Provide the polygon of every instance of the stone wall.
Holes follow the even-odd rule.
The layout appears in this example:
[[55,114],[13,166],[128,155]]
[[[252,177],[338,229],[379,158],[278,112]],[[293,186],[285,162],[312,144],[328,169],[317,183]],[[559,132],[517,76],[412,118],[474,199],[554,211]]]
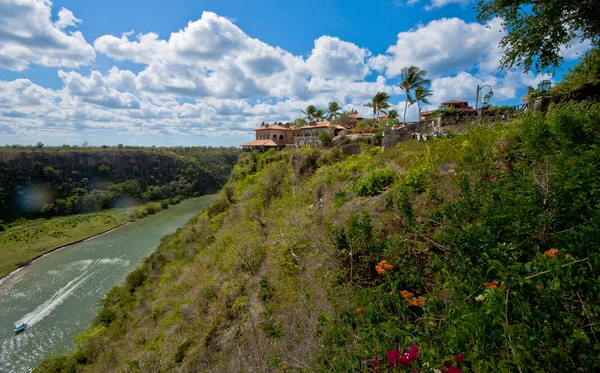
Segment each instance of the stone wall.
[[412,133],[420,133],[429,132],[440,128],[441,118],[436,118],[409,124],[398,128],[389,128],[389,127],[384,130],[384,137],[382,143],[383,147],[392,147],[402,141],[406,141],[408,139],[412,137]]

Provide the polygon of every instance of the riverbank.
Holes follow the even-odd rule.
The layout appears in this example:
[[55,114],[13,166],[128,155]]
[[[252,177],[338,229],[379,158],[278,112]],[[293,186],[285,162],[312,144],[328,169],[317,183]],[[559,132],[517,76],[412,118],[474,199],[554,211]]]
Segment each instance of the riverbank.
[[[4,278],[14,271],[29,264],[34,260],[53,251],[94,237],[120,227],[128,223],[159,211],[169,206],[169,201],[165,200],[160,202],[152,202],[142,205],[126,208],[105,210],[95,213],[74,215],[29,221],[17,226],[12,227],[0,234],[0,279]],[[177,198],[171,204],[179,203],[181,199]]]
[[115,209],[94,213],[44,219],[39,219],[33,222],[28,222],[23,225],[10,228],[0,235],[0,279],[21,267],[46,254],[66,246],[74,244],[114,229],[131,221],[131,208],[127,209]]
[[[0,328],[0,372],[29,373],[45,358],[55,355],[58,351],[65,353],[73,349],[75,336],[83,332],[96,316],[99,300],[113,287],[124,282],[128,274],[139,266],[159,245],[161,241],[188,223],[190,219],[198,215],[210,201],[212,195],[184,200],[180,203],[111,231],[49,253],[13,273],[0,282],[0,317],[4,326]],[[28,321],[29,327],[25,332],[15,336],[10,326]]]

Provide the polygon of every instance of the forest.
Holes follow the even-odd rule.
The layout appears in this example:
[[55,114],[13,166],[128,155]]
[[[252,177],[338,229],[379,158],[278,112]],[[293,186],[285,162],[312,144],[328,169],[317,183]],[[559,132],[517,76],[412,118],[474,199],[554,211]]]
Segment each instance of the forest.
[[186,147],[173,148],[109,147],[61,147],[51,148],[39,146],[35,147],[7,147],[0,149],[0,227],[25,219],[93,212],[114,207],[127,207],[150,201],[158,201],[179,196],[183,198],[217,192],[226,182],[240,151],[234,148]]

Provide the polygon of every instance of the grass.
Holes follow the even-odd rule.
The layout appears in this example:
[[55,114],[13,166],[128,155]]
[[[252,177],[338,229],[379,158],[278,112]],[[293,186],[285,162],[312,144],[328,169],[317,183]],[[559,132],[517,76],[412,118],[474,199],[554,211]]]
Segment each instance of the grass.
[[114,209],[96,213],[75,215],[63,217],[56,217],[48,219],[37,219],[8,229],[0,235],[0,279],[16,269],[37,257],[60,247],[112,229],[130,220],[131,214],[130,209]]
[[[456,361],[462,372],[597,371],[600,346],[596,340],[600,308],[598,279],[600,231],[600,181],[597,126],[600,121],[600,106],[559,108],[545,116],[531,114],[514,123],[472,127],[458,135],[425,143],[412,140],[381,151],[365,146],[361,155],[346,156],[339,150],[318,151],[309,149],[242,154],[228,185],[213,199],[213,204],[176,233],[165,237],[152,255],[101,300],[102,308],[89,330],[78,337],[74,354],[45,360],[35,372],[127,372],[154,371],[193,372],[341,372],[440,371]],[[421,349],[410,370],[388,370],[387,351],[402,353],[413,343]],[[374,360],[384,364],[377,369]]]

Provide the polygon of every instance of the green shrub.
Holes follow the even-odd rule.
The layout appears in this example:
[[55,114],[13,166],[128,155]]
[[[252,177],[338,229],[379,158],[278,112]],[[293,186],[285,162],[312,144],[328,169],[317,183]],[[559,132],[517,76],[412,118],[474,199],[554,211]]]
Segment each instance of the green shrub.
[[395,180],[396,174],[394,170],[390,168],[383,168],[372,171],[360,179],[354,184],[353,189],[354,193],[359,196],[373,196],[382,193],[385,189],[387,187],[391,186]]
[[345,204],[348,200],[348,199],[345,192],[344,191],[340,189],[334,193],[334,206],[339,207],[340,207]]
[[130,293],[134,293],[135,289],[141,286],[147,278],[147,274],[146,269],[142,266],[128,274],[125,280],[126,287],[129,289]]
[[98,313],[95,318],[93,322],[93,324],[98,325],[102,325],[106,327],[110,326],[111,323],[115,320],[117,316],[115,312],[112,310],[108,308],[104,307]]

